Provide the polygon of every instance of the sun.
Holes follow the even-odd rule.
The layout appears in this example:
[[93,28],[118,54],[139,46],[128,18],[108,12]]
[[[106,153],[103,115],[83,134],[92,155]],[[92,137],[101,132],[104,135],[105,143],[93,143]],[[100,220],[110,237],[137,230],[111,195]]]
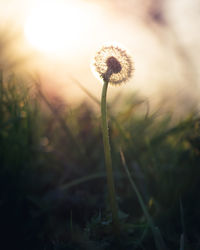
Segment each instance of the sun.
[[43,52],[52,53],[57,53],[62,52],[66,49],[70,50],[80,46],[80,41],[86,37],[90,32],[92,22],[91,21],[92,16],[90,14],[95,12],[88,5],[84,5],[79,1],[66,2],[57,0],[54,1],[41,1],[36,4],[28,15],[24,25],[24,29],[25,37],[33,47]]

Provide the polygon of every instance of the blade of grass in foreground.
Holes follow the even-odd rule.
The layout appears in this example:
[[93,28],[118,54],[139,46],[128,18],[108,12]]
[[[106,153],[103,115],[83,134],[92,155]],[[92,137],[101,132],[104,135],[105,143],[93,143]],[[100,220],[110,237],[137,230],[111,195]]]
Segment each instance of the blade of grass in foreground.
[[106,174],[104,173],[96,173],[98,174],[94,174],[86,176],[80,178],[70,182],[59,187],[59,189],[63,191],[67,191],[69,189],[73,187],[83,183],[89,181],[100,178],[104,177],[102,178],[106,177]]
[[180,250],[184,250],[184,234],[181,234],[180,241]]
[[136,194],[142,209],[147,220],[151,229],[154,239],[156,247],[157,250],[167,250],[167,248],[165,244],[161,234],[159,228],[155,226],[151,217],[150,214],[149,214],[145,204],[139,191],[128,169],[125,159],[124,155],[121,149],[120,148],[120,153],[123,166],[128,177],[130,183],[132,187]]
[[101,104],[99,100],[87,89],[81,84],[78,80],[71,76],[71,78],[76,85],[84,92],[98,105],[100,106]]

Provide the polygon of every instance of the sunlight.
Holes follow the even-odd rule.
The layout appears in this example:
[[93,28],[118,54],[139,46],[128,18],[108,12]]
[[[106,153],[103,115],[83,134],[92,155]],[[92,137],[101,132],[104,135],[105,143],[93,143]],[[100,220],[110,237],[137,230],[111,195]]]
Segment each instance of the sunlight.
[[[39,1],[32,9],[27,18],[25,24],[24,29],[25,35],[30,44],[35,48],[43,52],[50,53],[61,53],[65,50],[75,49],[80,46],[80,42],[82,39],[86,39],[87,35],[89,35],[92,25],[95,20],[94,15],[94,11],[90,5],[84,4],[79,1],[67,2],[67,3],[60,1]],[[93,22],[90,21],[93,19]]]

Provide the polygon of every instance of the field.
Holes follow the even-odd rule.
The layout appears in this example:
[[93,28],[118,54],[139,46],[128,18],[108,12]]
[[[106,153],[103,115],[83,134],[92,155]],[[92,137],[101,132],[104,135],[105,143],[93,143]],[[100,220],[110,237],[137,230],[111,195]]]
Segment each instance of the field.
[[[100,117],[100,101],[88,95],[89,103],[82,103],[72,107],[64,100],[58,98],[50,99],[43,90],[39,82],[25,78],[10,71],[6,78],[1,69],[0,80],[0,213],[1,243],[2,249],[49,249],[110,249],[144,249],[148,250],[159,249],[181,250],[185,249],[198,250],[200,246],[199,233],[200,203],[199,199],[200,159],[200,127],[198,111],[194,110],[177,121],[173,119],[173,112],[162,113],[162,107],[157,110],[151,111],[147,101],[136,95],[121,97],[122,101],[120,106],[115,109],[116,99],[108,100],[109,130],[116,192],[119,209],[120,231],[116,234],[113,230],[108,198]],[[150,224],[138,199],[137,190],[150,219]]]

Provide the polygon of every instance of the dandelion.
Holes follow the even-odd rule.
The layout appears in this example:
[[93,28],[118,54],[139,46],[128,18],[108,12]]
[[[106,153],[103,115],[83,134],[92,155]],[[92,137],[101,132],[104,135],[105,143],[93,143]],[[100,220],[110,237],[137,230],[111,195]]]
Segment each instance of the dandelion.
[[106,103],[106,97],[107,93],[108,83],[115,85],[122,84],[120,83],[125,82],[130,78],[133,71],[133,66],[132,62],[130,58],[127,54],[125,50],[120,49],[119,47],[109,46],[105,46],[99,51],[97,53],[94,59],[94,66],[96,71],[100,76],[103,80],[104,83],[102,91],[101,104],[101,120],[102,130],[104,149],[105,161],[107,177],[107,180],[109,199],[112,216],[113,228],[118,234],[119,230],[118,206],[117,204],[115,190],[113,175],[111,154],[110,149],[109,135],[108,130],[107,112]]
[[105,46],[100,50],[98,51],[94,59],[94,67],[96,71],[100,76],[102,79],[107,81],[111,84],[116,85],[127,82],[131,76],[133,71],[133,64],[130,57],[127,55],[126,51],[118,47],[110,46]]

